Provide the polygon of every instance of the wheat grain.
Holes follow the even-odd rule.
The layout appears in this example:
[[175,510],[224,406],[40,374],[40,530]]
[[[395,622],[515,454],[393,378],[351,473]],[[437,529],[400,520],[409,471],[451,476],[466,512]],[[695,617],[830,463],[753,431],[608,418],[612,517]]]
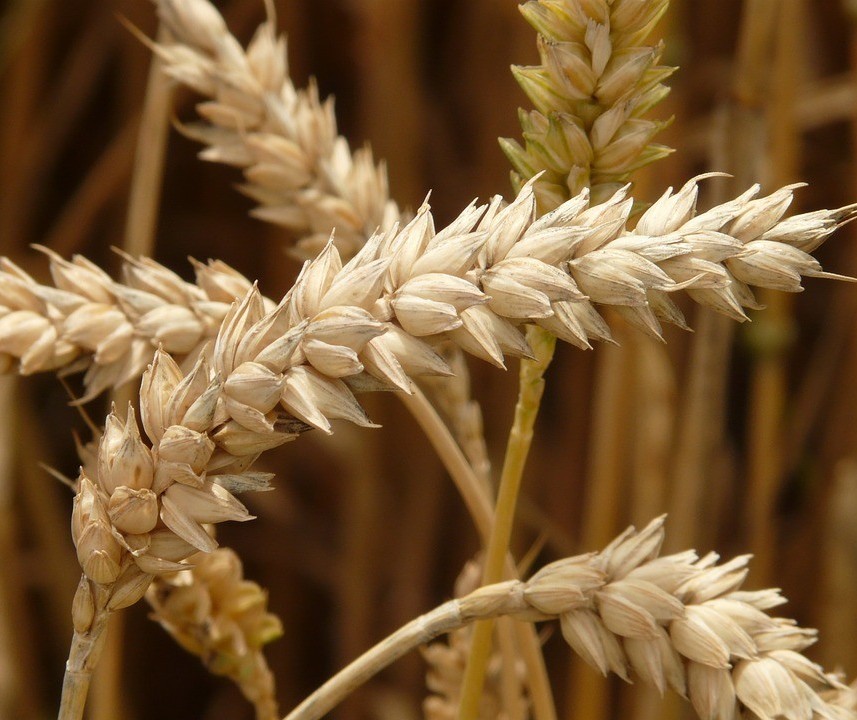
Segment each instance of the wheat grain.
[[[276,201],[282,211],[296,217],[324,218],[313,232],[309,220],[296,221],[294,228],[327,239],[330,228],[339,222],[336,243],[343,243],[342,228],[351,228],[343,258],[349,257],[376,227],[390,228],[399,214],[391,212],[383,169],[351,156],[344,140],[337,136],[330,103],[320,104],[314,94],[296,91],[287,76],[283,40],[275,37],[271,19],[262,26],[246,53],[228,32],[221,17],[206,0],[178,4],[165,0],[158,7],[179,41],[158,49],[174,78],[218,99],[203,106],[208,114],[223,121],[208,155],[220,159],[244,157],[250,168],[300,160],[309,192],[287,190]],[[176,356],[187,355],[190,362],[216,331],[230,301],[245,292],[250,282],[221,262],[197,267],[197,288],[147,259],[125,263],[126,285],[118,284],[80,257],[70,264],[53,255],[50,267],[61,292],[39,285],[7,260],[0,275],[0,301],[5,311],[0,319],[0,365],[26,373],[87,368],[85,400],[139,376],[159,344]],[[800,289],[793,267],[810,262],[804,256],[777,245],[780,231],[824,238],[828,226],[847,219],[850,207],[837,216],[808,214],[765,233],[752,222],[774,222],[792,197],[788,188],[770,198],[747,203],[739,245],[705,234],[710,230],[719,231],[752,193],[721,209],[701,234],[685,233],[680,257],[656,256],[654,248],[624,247],[617,236],[607,245],[597,232],[567,257],[569,248],[555,243],[559,255],[543,252],[551,240],[549,232],[540,238],[541,247],[518,254],[535,256],[550,265],[572,260],[572,276],[593,301],[614,305],[629,321],[651,334],[660,336],[659,319],[685,326],[684,318],[663,290],[671,284],[649,265],[652,260],[676,282],[690,283],[693,298],[741,320],[744,308],[757,306],[743,280],[790,290]],[[608,76],[623,79],[621,98],[633,97],[636,109],[663,95],[664,69],[656,66],[657,51],[630,46],[642,41],[667,5],[661,1],[653,3],[586,4],[528,3],[524,13],[552,43],[575,43],[573,33],[583,34],[579,49]],[[559,275],[541,277],[548,269],[519,257],[499,267],[472,267],[493,299],[493,309],[528,314],[541,313],[540,325],[581,347],[588,347],[591,339],[610,339],[609,329],[590,304],[556,300],[543,291],[546,282],[554,295],[571,292]],[[696,202],[696,185],[690,182],[680,193],[663,197],[638,225],[637,233],[671,233]],[[456,334],[466,350],[501,364],[496,343],[486,348],[477,326],[486,322],[482,311],[473,308],[464,314],[465,330]],[[626,219],[630,204],[620,191],[591,214],[588,224],[611,235],[610,223]],[[356,224],[324,208],[352,207],[345,215],[371,218]],[[556,67],[538,69],[548,83],[558,83]],[[404,315],[417,310],[411,298],[397,302]],[[549,173],[535,180],[536,197],[542,196]],[[604,112],[603,102],[580,113],[593,118]],[[522,291],[518,280],[529,278],[536,286]],[[268,127],[272,127],[256,138],[252,129]],[[612,65],[604,60],[617,50]],[[424,312],[429,304],[416,302]]]

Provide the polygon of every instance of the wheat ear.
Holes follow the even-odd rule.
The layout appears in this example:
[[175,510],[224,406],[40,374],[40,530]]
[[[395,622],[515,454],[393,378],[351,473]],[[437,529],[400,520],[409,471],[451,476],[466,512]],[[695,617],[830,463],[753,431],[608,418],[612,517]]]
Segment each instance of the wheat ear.
[[499,142],[515,169],[511,176],[515,188],[542,172],[536,186],[540,207],[549,211],[588,186],[597,201],[607,199],[639,168],[672,152],[668,147],[650,142],[666,123],[645,119],[644,115],[667,95],[670,89],[662,83],[676,68],[659,65],[663,44],[643,44],[668,6],[668,0],[531,0],[520,6],[521,12],[537,31],[541,65],[527,67],[513,66],[513,74],[537,109],[519,112],[524,144],[508,138]]
[[175,38],[172,42],[152,45],[169,77],[210,99],[196,106],[202,121],[181,126],[184,133],[206,145],[201,158],[243,168],[246,182],[241,189],[260,204],[253,214],[261,219],[287,227],[302,237],[295,247],[302,257],[314,257],[324,246],[335,227],[337,246],[345,257],[353,255],[376,229],[387,230],[402,219],[402,213],[389,195],[387,175],[383,164],[376,165],[368,148],[352,153],[346,139],[338,135],[332,100],[321,101],[314,83],[304,90],[297,90],[288,75],[284,38],[277,36],[273,18],[259,26],[246,52],[228,30],[219,12],[206,0],[157,0],[158,14]]
[[747,574],[748,555],[718,565],[715,553],[700,558],[692,551],[659,557],[664,536],[662,517],[638,532],[630,527],[602,551],[561,560],[544,567],[527,581],[509,581],[481,588],[462,598],[449,601],[398,630],[328,681],[287,716],[286,720],[317,720],[331,710],[341,699],[384,667],[429,640],[482,619],[510,616],[529,622],[559,620],[563,637],[573,650],[601,674],[614,673],[630,683],[634,676],[663,693],[669,688],[688,698],[702,720],[728,720],[783,717],[791,720],[852,719],[857,716],[857,694],[837,676],[827,673],[800,653],[816,640],[816,631],[798,627],[794,621],[768,616],[767,611],[786,602],[777,590],[744,591],[740,589]]
[[174,575],[157,577],[145,595],[154,612],[152,617],[186,650],[199,657],[212,674],[230,677],[255,708],[257,720],[276,720],[279,716],[275,694],[274,679],[262,651],[263,646],[282,635],[282,625],[278,618],[267,611],[267,594],[258,584],[244,579],[241,561],[234,551],[221,547],[211,553],[199,553],[188,558],[189,568]]
[[[660,319],[687,326],[668,293],[684,288],[693,299],[741,321],[747,318],[742,307],[758,307],[749,285],[794,292],[801,291],[800,276],[841,277],[824,273],[810,253],[855,213],[857,206],[811,212],[784,219],[795,185],[756,200],[757,186],[731,201],[696,216],[697,182],[689,181],[677,194],[668,191],[643,214],[632,232],[626,226],[633,202],[623,189],[605,203],[589,206],[586,191],[537,220],[533,186],[528,184],[509,206],[498,197],[486,206],[470,205],[445,229],[437,233],[427,205],[404,227],[377,234],[345,265],[330,244],[306,269],[304,283],[320,283],[301,304],[300,317],[309,320],[321,307],[311,294],[325,292],[325,308],[349,304],[380,333],[384,327],[394,330],[372,346],[404,344],[422,348],[412,374],[449,374],[447,364],[419,338],[451,340],[471,354],[503,367],[503,352],[526,356],[527,348],[515,326],[532,322],[578,347],[589,348],[591,340],[611,340],[610,330],[595,307],[608,304],[650,335],[661,336]],[[159,346],[190,360],[214,337],[234,298],[247,292],[249,281],[223,263],[196,264],[197,284],[188,283],[152,260],[127,258],[122,285],[79,255],[72,263],[50,254],[55,287],[42,285],[5,259],[0,278],[0,365],[22,373],[87,368],[87,398],[108,387],[134,379],[151,359],[152,348]],[[400,371],[388,367],[373,374],[404,390],[407,383]],[[348,351],[334,377],[356,374],[362,370]],[[274,302],[260,298],[261,308],[272,309]]]

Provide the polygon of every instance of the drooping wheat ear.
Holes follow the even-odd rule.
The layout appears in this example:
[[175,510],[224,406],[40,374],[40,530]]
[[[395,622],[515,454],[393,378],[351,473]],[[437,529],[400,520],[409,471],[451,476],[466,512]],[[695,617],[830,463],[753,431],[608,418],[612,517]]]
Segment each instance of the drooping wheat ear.
[[219,12],[206,0],[156,0],[160,17],[173,34],[175,42],[153,45],[171,78],[210,99],[196,106],[203,121],[182,126],[184,133],[206,145],[201,158],[243,168],[246,182],[242,189],[260,204],[253,215],[286,227],[301,236],[296,248],[304,258],[313,257],[323,248],[335,227],[335,243],[345,257],[353,255],[376,229],[387,230],[403,216],[389,194],[385,165],[376,165],[368,148],[351,153],[347,140],[338,134],[331,100],[321,101],[314,83],[305,90],[297,90],[289,78],[285,50],[285,38],[276,35],[273,17],[259,27],[246,51],[229,32]]
[[[628,230],[626,224],[633,202],[623,189],[606,202],[589,207],[586,191],[537,220],[533,186],[529,183],[509,206],[497,196],[488,206],[469,206],[446,228],[437,233],[427,205],[408,225],[375,235],[345,266],[335,247],[329,246],[305,268],[288,315],[309,321],[323,310],[324,330],[303,348],[316,369],[335,378],[367,374],[402,390],[408,387],[406,375],[449,374],[448,367],[429,345],[449,339],[468,352],[502,367],[504,354],[525,355],[528,350],[516,326],[533,322],[578,347],[589,348],[591,339],[610,340],[610,329],[594,307],[608,304],[645,332],[661,337],[660,319],[687,326],[668,293],[684,288],[693,299],[739,320],[746,319],[742,307],[757,307],[749,285],[799,292],[801,275],[828,276],[809,254],[857,211],[857,206],[811,212],[783,219],[795,185],[756,200],[757,185],[734,200],[695,216],[697,181],[690,181],[675,195],[669,190]],[[151,259],[127,260],[122,285],[82,257],[70,262],[50,254],[55,287],[41,285],[6,259],[0,270],[0,366],[24,373],[87,368],[87,398],[139,376],[157,346],[192,363],[200,350],[213,339],[234,298],[247,293],[250,281],[219,261],[196,265],[197,284],[189,284]],[[338,320],[339,306],[349,306],[353,321]],[[270,312],[276,304],[260,296],[258,306]],[[390,352],[402,359],[391,365]]]
[[[389,194],[386,166],[374,163],[369,147],[352,154],[346,139],[338,135],[332,99],[321,102],[314,84],[305,90],[297,90],[288,76],[285,38],[276,36],[273,16],[260,26],[246,51],[228,31],[218,11],[206,0],[187,2],[157,0],[160,15],[173,34],[173,42],[154,46],[169,77],[211,99],[197,106],[202,122],[182,126],[186,134],[208,146],[201,154],[201,158],[242,167],[247,182],[242,189],[261,205],[253,214],[258,218],[288,227],[299,237],[293,254],[306,259],[317,256],[332,234],[342,259],[351,258],[376,230],[387,230],[396,222],[407,221]],[[470,397],[466,363],[457,347],[447,346],[444,353],[459,370],[454,377],[439,379],[429,389],[434,402],[453,411],[452,429],[471,461],[487,474],[487,454],[483,450],[481,408]]]
[[[579,344],[594,312],[577,284],[591,296],[623,303],[645,302],[647,281],[667,290],[683,287],[660,268],[700,270],[708,265],[725,273],[722,265],[690,255],[701,242],[714,252],[741,248],[726,262],[744,279],[791,290],[800,289],[800,274],[824,275],[815,260],[798,247],[814,248],[850,211],[817,212],[776,223],[785,198],[782,193],[754,202],[744,197],[691,219],[687,210],[677,220],[668,212],[678,201],[686,203],[691,190],[660,200],[642,218],[639,225],[668,231],[660,235],[621,234],[624,200],[582,210],[586,198],[573,200],[535,222],[533,193],[529,186],[509,207],[469,208],[447,228],[436,234],[427,207],[406,227],[376,236],[344,267],[333,244],[307,266],[285,298],[271,310],[254,287],[226,314],[208,359],[202,354],[186,376],[166,352],[158,352],[142,383],[140,408],[146,439],[141,438],[134,416],[110,415],[99,449],[96,478],[81,476],[74,523],[78,555],[87,577],[101,585],[121,584],[123,574],[170,572],[193,548],[210,552],[216,545],[200,524],[251,517],[230,492],[266,487],[268,478],[248,470],[256,456],[312,427],[331,432],[331,417],[372,426],[351,391],[375,389],[410,391],[410,377],[450,372],[431,343],[445,337],[480,357],[502,365],[504,352],[521,355],[528,351],[516,323],[538,323]],[[582,244],[602,242],[609,248],[573,257]],[[743,246],[739,239],[752,225],[755,240]],[[713,230],[725,224],[737,237]],[[603,252],[603,266],[590,261]]]
[[188,558],[190,568],[170,576],[160,576],[149,588],[146,597],[154,612],[152,617],[187,651],[199,657],[211,673],[229,678],[237,684],[245,696],[255,707],[257,720],[275,720],[279,717],[273,676],[264,657],[263,646],[283,635],[280,619],[267,611],[267,594],[258,584],[244,579],[241,561],[232,550],[222,547],[208,554],[199,553]]
[[[472,626],[466,626],[449,633],[448,643],[441,641],[432,643],[420,649],[427,666],[426,685],[431,694],[423,701],[423,712],[426,720],[453,720],[458,716],[462,679],[471,646]],[[478,720],[519,719],[528,717],[528,701],[520,691],[525,679],[526,668],[519,658],[511,668],[503,668],[503,655],[495,649],[490,657],[485,685],[480,698]],[[468,561],[455,583],[455,597],[463,597],[479,587],[482,573],[482,564],[475,561]]]
[[519,7],[527,20],[537,31],[541,66],[513,67],[513,74],[537,109],[520,112],[524,146],[511,139],[501,139],[501,146],[513,165],[512,182],[517,189],[541,171],[535,190],[542,210],[550,210],[589,186],[596,202],[608,198],[639,168],[672,152],[669,148],[650,142],[665,123],[644,119],[644,114],[667,95],[670,89],[662,83],[676,68],[658,65],[664,45],[644,45],[649,34],[667,8],[669,0],[530,0]]
[[798,627],[794,621],[768,616],[767,611],[786,602],[777,590],[745,591],[740,589],[747,574],[748,555],[717,565],[718,556],[713,553],[700,558],[692,551],[658,557],[664,537],[662,517],[639,532],[630,527],[603,551],[557,561],[537,572],[529,581],[509,581],[480,588],[464,598],[450,601],[405,626],[340,672],[287,716],[287,720],[318,720],[358,685],[407,652],[437,636],[483,619],[509,615],[525,621],[559,620],[564,640],[589,664],[602,674],[614,673],[630,683],[635,677],[663,693],[669,688],[688,698],[702,720],[729,720],[763,718],[797,720],[853,720],[857,715],[857,693],[800,653],[816,640],[816,631]]

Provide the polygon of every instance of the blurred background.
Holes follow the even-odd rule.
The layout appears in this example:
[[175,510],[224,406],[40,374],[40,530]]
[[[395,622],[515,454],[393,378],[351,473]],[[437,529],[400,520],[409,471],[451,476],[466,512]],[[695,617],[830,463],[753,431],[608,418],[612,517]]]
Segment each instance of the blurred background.
[[[822,641],[808,653],[828,668],[857,672],[857,287],[809,278],[804,296],[765,296],[768,309],[741,326],[685,305],[694,334],[668,329],[664,346],[613,322],[620,347],[557,350],[525,480],[514,547],[518,557],[543,541],[538,563],[602,546],[624,527],[669,511],[668,548],[756,554],[748,587],[779,586],[792,602],[780,612],[822,631]],[[401,624],[450,597],[455,576],[479,547],[475,533],[448,478],[413,422],[392,396],[365,397],[371,418],[385,427],[372,432],[339,425],[331,438],[309,433],[264,461],[277,475],[275,492],[245,499],[258,520],[240,527],[224,527],[219,539],[240,551],[249,577],[267,588],[286,635],[268,648],[285,711],[339,667]],[[439,225],[450,219],[473,198],[509,192],[508,165],[495,139],[519,136],[516,108],[526,103],[507,67],[537,62],[534,34],[510,0],[276,0],[279,27],[288,34],[291,71],[299,87],[313,74],[324,95],[335,94],[340,128],[356,148],[367,142],[388,164],[393,197],[416,208],[429,190]],[[857,199],[854,143],[857,115],[857,5],[846,0],[675,0],[653,37],[665,39],[665,64],[679,65],[670,97],[652,115],[675,120],[659,139],[678,151],[636,176],[636,198],[647,202],[704,170],[728,170],[734,179],[706,181],[702,204],[723,200],[759,180],[767,192],[788,182],[807,181],[795,200],[797,211],[838,206]],[[45,282],[47,263],[29,244],[44,243],[66,257],[79,252],[115,273],[119,260],[110,248],[121,243],[150,53],[116,18],[121,15],[151,37],[158,31],[152,6],[144,0],[5,0],[0,9],[0,252]],[[72,494],[39,465],[76,475],[73,431],[88,438],[86,425],[54,377],[0,378],[0,719],[34,720],[55,714],[71,629],[69,609],[79,572],[68,530]],[[190,279],[188,256],[223,259],[277,297],[288,288],[299,266],[283,252],[291,239],[280,230],[247,217],[251,202],[233,190],[241,177],[231,169],[199,162],[193,142],[170,133],[154,257]],[[148,619],[142,602],[117,621],[93,692],[92,719],[251,718],[252,711],[229,682],[213,679]],[[684,709],[574,667],[565,643],[554,636],[546,646],[562,718],[677,717]],[[393,667],[336,712],[340,720],[418,718],[425,691],[423,661],[415,654]],[[505,374],[473,362],[473,393],[483,406],[487,443],[495,469],[499,466],[516,394],[516,363]],[[827,270],[857,275],[854,229],[845,227],[817,253]],[[234,33],[245,42],[265,16],[261,0],[224,0],[218,3]],[[182,91],[175,96],[175,117],[192,118],[194,97]],[[106,398],[86,408],[98,424],[108,411]]]

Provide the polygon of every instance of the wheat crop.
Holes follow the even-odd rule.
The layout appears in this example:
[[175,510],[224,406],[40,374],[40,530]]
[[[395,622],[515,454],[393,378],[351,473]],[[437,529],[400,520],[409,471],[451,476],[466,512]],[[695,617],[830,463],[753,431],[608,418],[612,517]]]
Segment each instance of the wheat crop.
[[[406,717],[421,702],[425,718],[550,720],[610,715],[605,693],[574,673],[564,709],[554,691],[561,671],[555,647],[543,648],[537,624],[554,622],[571,653],[599,672],[684,697],[702,719],[846,720],[857,715],[853,686],[804,655],[817,632],[768,613],[786,601],[778,590],[744,590],[749,554],[718,565],[719,554],[685,549],[663,553],[665,517],[618,532],[621,447],[613,451],[605,438],[621,439],[631,385],[614,364],[596,375],[590,482],[579,537],[599,550],[577,555],[563,528],[526,493],[524,475],[543,403],[553,415],[577,412],[551,377],[556,341],[635,366],[640,396],[657,421],[628,433],[638,458],[667,444],[668,402],[652,392],[668,385],[664,346],[686,346],[697,374],[705,354],[729,351],[713,313],[740,324],[757,318],[774,293],[801,293],[806,278],[851,281],[847,275],[825,271],[816,255],[826,240],[857,216],[857,203],[789,214],[804,184],[785,171],[724,196],[727,173],[696,168],[662,192],[640,171],[673,153],[655,138],[675,131],[670,120],[653,117],[675,72],[667,43],[650,39],[671,10],[668,0],[529,0],[519,9],[536,34],[538,64],[513,66],[513,75],[535,108],[518,112],[523,138],[499,140],[512,168],[513,195],[490,194],[450,213],[423,200],[413,211],[393,200],[387,168],[367,146],[353,151],[316,81],[296,82],[272,1],[259,6],[264,17],[245,44],[210,0],[156,0],[157,34],[135,15],[121,23],[130,40],[153,54],[149,111],[140,138],[167,131],[166,88],[194,95],[193,119],[173,118],[177,131],[202,147],[199,158],[240,170],[252,217],[279,236],[278,252],[304,261],[284,289],[272,291],[222,259],[192,260],[193,282],[168,264],[121,250],[117,280],[100,261],[61,242],[37,245],[52,281],[35,262],[11,256],[0,259],[0,370],[12,375],[83,375],[77,406],[96,404],[108,390],[116,401],[91,442],[77,441],[80,469],[72,485],[71,537],[81,577],[70,603],[73,633],[58,705],[60,720],[117,716],[116,681],[99,679],[97,667],[118,668],[117,623],[145,597],[155,621],[211,674],[230,678],[260,720],[276,718],[285,704],[294,705],[286,720],[314,720],[335,711],[343,717]],[[273,611],[277,597],[246,576],[229,520],[251,526],[280,503],[273,458],[323,455],[355,432],[380,435],[375,413],[387,414],[381,393],[397,396],[421,427],[462,502],[482,554],[460,582],[454,600],[406,606],[415,617],[353,661],[371,636],[356,636],[338,659],[344,666],[304,699],[265,651],[274,639],[298,631]],[[376,478],[382,462],[351,447],[343,464],[369,481],[349,489],[342,524],[358,546],[391,519],[393,489]],[[498,465],[468,359],[480,375],[519,364],[518,395],[505,452]],[[370,599],[382,588],[400,598],[400,583],[368,588],[368,544],[354,569],[321,553],[317,571],[357,605],[341,610],[346,633],[349,617],[380,619]],[[361,707],[358,691],[376,675],[421,646],[429,670],[419,696]],[[147,215],[143,236],[156,226],[161,145],[141,144],[128,218]],[[794,31],[797,14],[762,0],[747,0],[741,50],[744,61],[762,48],[771,27]],[[720,401],[700,390],[727,371],[715,360],[690,383],[686,436],[711,449],[700,428]],[[839,511],[830,556],[847,576],[847,516]],[[767,528],[775,491],[752,485],[762,504],[746,511]],[[431,522],[431,488],[422,487],[407,522]],[[783,393],[782,377],[763,366],[759,403]],[[773,404],[755,416],[763,434],[779,426]],[[533,548],[515,542],[512,531],[525,512]],[[753,444],[751,484],[764,475],[765,453]],[[630,715],[646,720],[655,706],[640,692]],[[677,502],[680,542],[694,515]],[[767,120],[774,144],[787,136],[777,115]],[[838,487],[848,508],[848,465],[843,464]],[[292,552],[278,541],[263,545],[273,558]],[[785,78],[789,57],[777,49],[775,67]],[[667,498],[660,490],[645,507],[660,512]],[[701,477],[673,479],[688,486],[700,493]],[[21,230],[25,213],[12,213],[9,228]],[[758,67],[743,66],[747,93]],[[631,477],[626,486],[635,499],[645,491]],[[674,333],[700,325],[696,341]],[[549,479],[545,492],[558,498],[562,487]],[[774,319],[790,313],[775,298]],[[678,447],[675,468],[690,467]],[[667,703],[663,717],[677,718],[679,710]],[[745,117],[735,128],[763,127]]]

